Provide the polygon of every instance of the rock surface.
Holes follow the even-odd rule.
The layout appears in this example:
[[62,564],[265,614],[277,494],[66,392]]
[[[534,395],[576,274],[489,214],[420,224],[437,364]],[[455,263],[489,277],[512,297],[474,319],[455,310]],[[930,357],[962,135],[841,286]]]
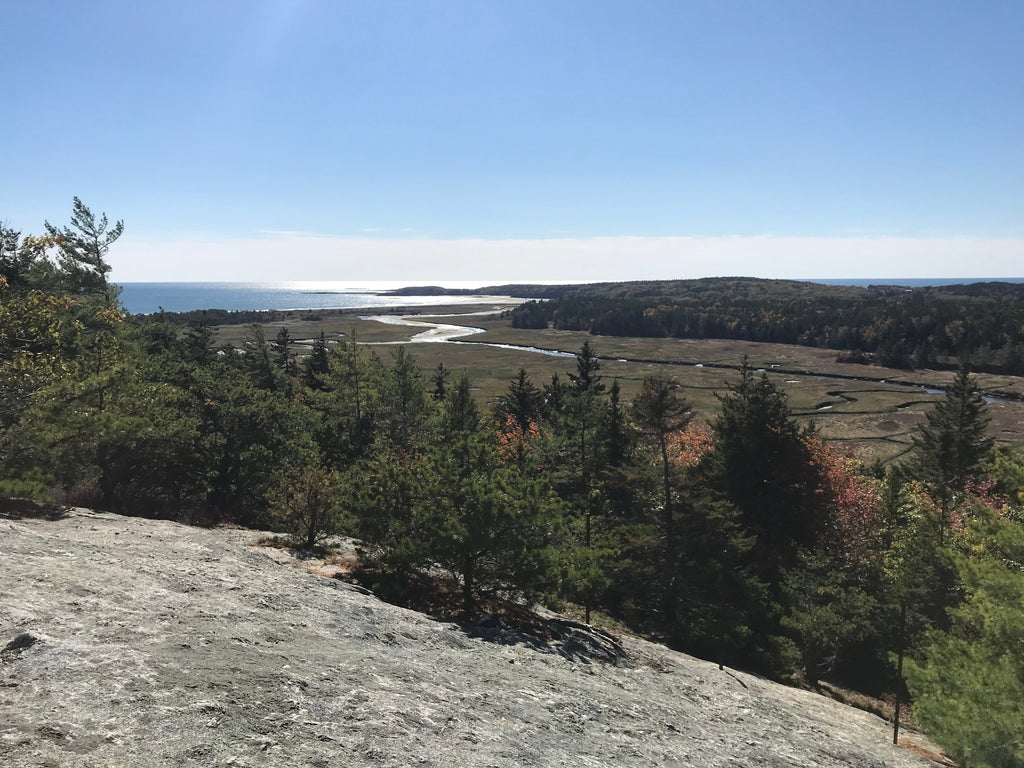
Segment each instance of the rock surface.
[[891,745],[885,721],[815,694],[782,686],[632,639],[622,641],[634,664],[618,666],[566,657],[553,648],[514,642],[509,636],[475,637],[471,631],[393,606],[339,582],[274,560],[249,531],[213,530],[77,510],[60,520],[0,520],[0,648],[0,719],[0,765],[25,766],[633,766],[909,767],[935,765]]

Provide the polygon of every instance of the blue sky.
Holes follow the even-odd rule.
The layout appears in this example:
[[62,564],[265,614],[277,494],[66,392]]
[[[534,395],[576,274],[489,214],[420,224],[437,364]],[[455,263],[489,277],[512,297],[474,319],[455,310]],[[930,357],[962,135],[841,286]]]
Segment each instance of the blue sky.
[[605,279],[737,274],[784,277],[923,276],[1020,276],[1024,253],[1024,3],[923,1],[691,2],[409,2],[317,0],[151,3],[5,2],[5,52],[0,65],[8,118],[0,122],[0,219],[26,233],[68,219],[72,195],[126,223],[126,236],[111,253],[115,279],[403,279],[417,270],[440,279]]

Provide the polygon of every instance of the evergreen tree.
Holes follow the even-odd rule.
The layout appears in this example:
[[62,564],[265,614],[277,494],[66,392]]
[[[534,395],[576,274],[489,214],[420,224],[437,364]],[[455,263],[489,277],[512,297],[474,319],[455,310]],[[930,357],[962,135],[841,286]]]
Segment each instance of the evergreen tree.
[[575,590],[584,605],[585,621],[590,622],[592,604],[605,579],[601,562],[603,556],[596,544],[594,530],[594,518],[599,513],[601,504],[600,491],[595,481],[601,462],[597,431],[602,417],[604,384],[599,373],[600,364],[588,340],[584,342],[576,357],[577,372],[569,374],[570,382],[560,424],[566,456],[569,460],[567,481],[562,490],[562,497],[568,501],[574,513],[578,544],[575,552],[570,553],[572,578],[567,581],[576,581]]
[[331,347],[329,354],[329,373],[323,382],[324,389],[311,391],[306,401],[316,414],[315,436],[326,466],[342,468],[367,455],[376,436],[381,408],[380,404],[384,387],[384,373],[380,358],[359,346],[355,331],[351,330],[338,344]]
[[955,378],[942,399],[928,415],[926,422],[920,425],[913,441],[914,454],[909,470],[914,477],[925,483],[931,494],[941,505],[943,519],[939,521],[940,533],[949,528],[948,510],[955,497],[962,495],[972,479],[977,479],[985,470],[991,458],[993,439],[986,434],[990,418],[987,405],[975,380],[970,377],[968,366],[960,366]]
[[388,426],[388,435],[393,444],[406,451],[418,446],[427,417],[427,400],[423,374],[412,356],[403,346],[399,346],[393,354],[393,361],[385,381],[384,404],[384,413]]
[[394,574],[398,584],[385,586],[395,597],[400,598],[407,594],[407,584],[420,572],[431,566],[430,538],[433,534],[432,506],[426,497],[431,481],[422,456],[407,453],[383,442],[360,465],[359,480],[351,500],[357,519],[357,530],[362,543],[359,550],[362,560],[372,567],[382,567]]
[[196,372],[192,393],[199,406],[202,423],[197,452],[207,470],[210,502],[215,509],[241,522],[264,525],[268,491],[278,483],[280,477],[315,462],[317,453],[311,421],[312,413],[303,403],[285,392],[260,389],[247,377],[239,377],[235,365],[225,355],[217,363]]
[[562,382],[559,374],[555,373],[548,384],[544,386],[542,397],[542,415],[550,422],[554,424],[560,419],[564,412],[568,395],[566,387]]
[[10,228],[0,222],[0,278],[4,287],[13,291],[21,291],[28,287],[30,270],[34,260],[31,249],[22,247],[21,242],[21,233]]
[[472,615],[482,594],[531,599],[551,588],[554,576],[551,544],[560,519],[560,504],[545,482],[527,477],[514,469],[501,466],[494,435],[473,425],[477,415],[463,378],[449,393],[439,439],[413,454],[395,445],[381,446],[370,459],[358,495],[359,518],[367,556],[373,563],[387,567],[408,581],[416,573],[441,566],[456,578],[461,586],[464,613]]
[[445,367],[443,362],[440,362],[434,372],[432,379],[434,386],[431,396],[436,403],[444,400],[448,389],[448,378],[450,374],[450,370]]
[[739,511],[743,525],[756,539],[753,555],[758,560],[762,575],[773,582],[783,568],[797,565],[797,551],[802,547],[814,547],[822,522],[815,513],[814,494],[817,483],[807,446],[789,408],[786,395],[771,382],[765,372],[757,377],[745,362],[739,380],[721,400],[721,413],[712,426],[715,436],[715,449],[706,457],[707,470],[712,483]]
[[817,684],[821,677],[833,671],[843,653],[848,649],[866,640],[873,633],[872,621],[877,609],[876,599],[848,571],[837,567],[833,559],[822,551],[811,553],[804,551],[799,566],[788,570],[783,574],[784,614],[781,620],[782,625],[794,633],[805,677],[810,684]]
[[1024,654],[1024,615],[1019,608],[1024,602],[1024,526],[1001,518],[994,511],[977,509],[965,535],[967,546],[953,557],[965,594],[964,602],[950,610],[951,632],[933,631],[925,648],[907,663],[908,684],[915,700],[915,716],[937,742],[966,768],[997,768],[1024,765]]
[[905,697],[904,662],[908,654],[914,653],[927,631],[945,624],[945,609],[954,600],[955,576],[942,552],[932,521],[923,511],[920,483],[906,483],[898,471],[890,471],[882,487],[881,501],[874,525],[878,557],[873,558],[880,568],[877,623],[881,647],[895,655],[896,665],[894,682],[896,709],[894,720],[894,743],[898,743],[901,710]]
[[426,455],[426,487],[424,499],[429,506],[426,516],[430,521],[426,540],[430,559],[457,575],[462,587],[464,612],[469,616],[475,609],[477,596],[481,591],[519,597],[534,597],[550,587],[553,561],[550,546],[553,530],[558,520],[559,503],[545,484],[499,465],[497,450],[491,435],[478,431],[466,431],[450,436],[446,445],[429,448]]
[[[672,581],[682,586],[666,595],[675,605],[661,617],[668,618],[659,629],[667,634],[672,644],[718,662],[720,667],[739,664],[769,666],[759,660],[770,640],[763,637],[765,605],[771,600],[766,586],[758,577],[749,557],[755,540],[744,531],[738,510],[699,479],[686,479],[682,484],[677,506],[681,525],[685,526],[686,537],[678,543],[679,552]],[[660,582],[660,574],[654,574],[653,584]],[[665,596],[656,606],[663,608]]]
[[601,394],[605,388],[599,373],[600,363],[589,341],[585,340],[576,356],[577,372],[567,374],[577,394],[590,393],[597,395]]
[[607,469],[621,468],[626,462],[634,442],[628,424],[627,416],[621,401],[621,386],[616,379],[609,388],[608,401],[599,428],[599,440],[602,446]]
[[206,314],[204,311],[199,322],[190,326],[181,340],[182,354],[185,361],[190,362],[198,366],[205,366],[211,364],[216,357],[213,341],[213,331],[208,323]]
[[627,531],[621,529],[627,528],[644,515],[640,510],[647,495],[647,486],[637,465],[641,459],[637,451],[637,433],[621,400],[621,387],[616,379],[609,388],[608,400],[602,411],[597,430],[598,459],[596,483],[602,506],[600,513],[611,542],[618,542]]
[[[678,395],[679,384],[672,378],[662,374],[645,377],[641,391],[633,401],[632,416],[637,425],[647,437],[655,441],[660,455],[662,496],[661,512],[664,541],[664,559],[666,575],[665,594],[670,596],[676,587],[672,582],[679,553],[676,538],[676,524],[673,506],[673,483],[668,452],[668,436],[686,427],[692,417],[688,403]],[[671,610],[674,598],[670,598],[665,604],[666,610]]]
[[520,473],[535,475],[543,472],[538,464],[530,461],[531,455],[535,456],[546,445],[545,434],[539,426],[542,404],[542,393],[533,385],[524,369],[520,368],[515,378],[511,379],[505,394],[495,399],[494,406],[494,420],[498,430],[499,454],[504,463],[515,466]]
[[529,431],[531,427],[539,421],[541,406],[543,398],[542,394],[532,383],[525,369],[521,367],[517,372],[516,376],[509,384],[505,394],[497,400],[497,409],[500,416],[500,421],[504,423],[507,417],[511,417],[522,434]]
[[269,500],[272,510],[289,530],[296,544],[311,549],[318,543],[340,532],[345,521],[340,504],[340,479],[338,474],[314,465],[301,469],[294,474],[284,476],[277,486],[270,491]]
[[104,258],[109,248],[122,234],[124,227],[120,220],[110,227],[106,214],[102,214],[98,220],[77,196],[73,198],[73,211],[70,225],[59,228],[45,221],[46,232],[56,242],[59,250],[58,262],[66,288],[70,293],[106,293],[108,289],[107,276],[111,268]]
[[266,338],[263,326],[257,323],[252,323],[248,328],[245,335],[243,344],[245,352],[244,360],[246,368],[254,384],[260,389],[273,390],[278,388],[280,372],[275,368],[272,349]]
[[60,379],[39,393],[32,407],[7,437],[20,448],[9,457],[5,471],[15,476],[45,474],[74,501],[112,511],[149,516],[185,516],[202,501],[202,464],[194,450],[198,435],[198,420],[189,412],[187,395],[172,385],[145,381],[132,361],[124,361],[96,373]]
[[461,371],[458,376],[454,385],[446,395],[444,403],[443,418],[442,417],[444,434],[451,436],[456,436],[474,432],[480,427],[480,415],[479,408],[472,397],[470,380],[467,372]]
[[287,377],[292,377],[296,376],[298,371],[295,356],[291,351],[291,345],[292,341],[287,326],[281,326],[275,338],[271,343],[273,354],[273,359],[275,367]]
[[322,331],[314,338],[311,351],[304,361],[303,372],[303,382],[308,389],[317,390],[324,389],[324,378],[329,371],[329,362],[327,345],[324,332]]

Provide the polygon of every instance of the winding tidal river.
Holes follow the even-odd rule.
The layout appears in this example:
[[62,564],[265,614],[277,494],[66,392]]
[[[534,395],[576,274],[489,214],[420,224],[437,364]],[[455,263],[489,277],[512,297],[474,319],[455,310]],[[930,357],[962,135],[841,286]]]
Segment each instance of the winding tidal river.
[[[360,319],[375,321],[390,325],[406,326],[426,329],[411,336],[407,341],[385,342],[371,342],[375,345],[396,345],[408,343],[442,343],[453,342],[473,344],[495,348],[515,350],[557,357],[575,358],[575,353],[555,350],[550,350],[529,346],[483,342],[472,342],[460,341],[465,337],[485,332],[487,330],[478,327],[432,322],[407,316],[375,315],[364,316]],[[497,314],[501,309],[469,313],[431,316],[438,318],[453,318],[477,316],[487,316]]]

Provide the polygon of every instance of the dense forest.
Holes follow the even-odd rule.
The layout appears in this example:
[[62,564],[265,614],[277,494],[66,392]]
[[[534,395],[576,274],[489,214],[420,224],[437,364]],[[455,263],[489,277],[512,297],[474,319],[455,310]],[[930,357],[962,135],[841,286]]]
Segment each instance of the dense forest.
[[510,313],[514,327],[584,330],[596,335],[728,339],[808,345],[842,351],[840,359],[900,368],[950,367],[969,361],[975,370],[1024,376],[1024,285],[998,282],[921,288],[824,286],[808,283],[740,278],[717,278],[666,283],[609,284],[561,289],[548,300],[527,302]]
[[[335,345],[319,340],[307,356],[295,358],[287,329],[252,325],[241,348],[215,345],[211,327],[124,316],[104,256],[122,231],[75,200],[71,224],[32,238],[4,228],[0,242],[0,494],[194,522],[287,527],[299,546],[313,547],[337,531],[356,536],[379,595],[402,602],[413,585],[447,572],[466,616],[498,604],[544,604],[619,623],[709,659],[811,684],[827,679],[907,702],[907,682],[917,718],[964,766],[1019,765],[1024,761],[1024,460],[994,447],[986,432],[988,409],[966,366],[918,432],[907,460],[882,475],[872,474],[793,420],[784,391],[747,367],[720,396],[721,411],[701,427],[671,376],[649,376],[630,403],[604,379],[593,346],[584,343],[569,370],[539,385],[522,369],[495,403],[480,407],[464,371],[422,371],[403,346],[382,359],[350,335]],[[740,305],[767,314],[772,301],[741,303],[723,288],[701,316],[726,328]],[[911,324],[918,298],[881,295],[863,323],[878,321],[882,307]],[[983,307],[996,306],[988,295],[969,316],[981,350],[994,345]],[[843,316],[851,307],[794,301],[794,317]],[[922,295],[920,308],[947,317],[944,299]],[[590,301],[548,305],[561,317]]]

